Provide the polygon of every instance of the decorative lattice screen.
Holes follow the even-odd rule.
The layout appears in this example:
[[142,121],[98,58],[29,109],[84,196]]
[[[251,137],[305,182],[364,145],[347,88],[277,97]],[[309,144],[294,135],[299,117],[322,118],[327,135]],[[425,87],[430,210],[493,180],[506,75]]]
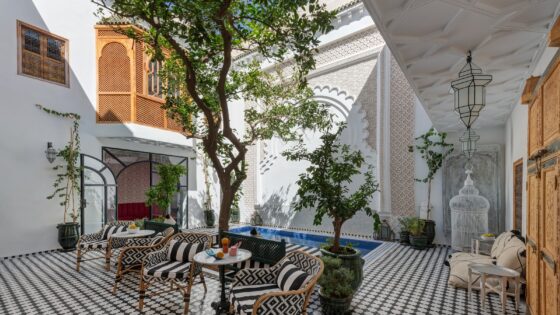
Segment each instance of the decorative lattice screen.
[[126,122],[130,121],[131,114],[130,97],[129,95],[99,95],[98,117],[98,121],[107,122]]
[[99,59],[99,69],[98,73],[99,77],[99,92],[129,92],[131,88],[130,59],[127,55],[126,47],[122,44],[113,42],[104,46],[101,56]]
[[139,123],[148,125],[160,128],[165,128],[164,123],[164,118],[165,112],[161,107],[161,103],[145,98],[141,97],[137,97],[137,102],[136,115],[137,113],[136,121]]

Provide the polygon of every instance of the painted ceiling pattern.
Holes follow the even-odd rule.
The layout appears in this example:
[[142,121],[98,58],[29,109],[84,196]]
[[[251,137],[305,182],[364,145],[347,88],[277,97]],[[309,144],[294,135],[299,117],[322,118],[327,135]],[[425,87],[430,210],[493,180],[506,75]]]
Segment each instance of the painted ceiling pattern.
[[487,105],[474,127],[486,127],[504,124],[512,109],[518,103],[525,81],[532,73],[547,44],[547,34],[557,15],[560,0],[364,0],[365,4],[395,57],[438,130],[455,131],[463,128],[453,110],[453,96],[450,90],[450,82],[458,77],[458,72],[464,64],[467,51],[473,50],[473,61],[482,68],[485,73],[493,75],[493,80],[487,88]]

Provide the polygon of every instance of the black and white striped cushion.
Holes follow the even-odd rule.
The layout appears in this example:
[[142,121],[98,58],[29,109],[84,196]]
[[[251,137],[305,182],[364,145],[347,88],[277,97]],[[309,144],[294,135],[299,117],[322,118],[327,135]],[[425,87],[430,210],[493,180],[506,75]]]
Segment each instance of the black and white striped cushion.
[[303,271],[293,264],[287,262],[282,265],[278,272],[278,275],[276,281],[278,286],[281,290],[286,291],[297,290],[303,287],[310,279],[310,275]]
[[103,230],[102,236],[102,240],[106,240],[113,234],[120,232],[126,231],[128,227],[124,226],[112,226],[106,225]]
[[167,257],[169,261],[173,261],[190,262],[193,258],[196,253],[200,252],[203,248],[203,244],[199,243],[188,243],[188,242],[172,240],[169,247]]
[[144,275],[149,276],[166,279],[186,279],[189,273],[190,263],[184,263],[180,261],[165,261],[150,268],[144,269]]
[[[279,292],[280,290],[276,284],[262,284],[258,285],[237,286],[231,288],[230,301],[234,306],[238,313],[243,315],[248,314],[252,314],[252,310],[253,306],[258,299],[260,297],[265,294],[273,292]],[[285,314],[279,310],[278,314]]]

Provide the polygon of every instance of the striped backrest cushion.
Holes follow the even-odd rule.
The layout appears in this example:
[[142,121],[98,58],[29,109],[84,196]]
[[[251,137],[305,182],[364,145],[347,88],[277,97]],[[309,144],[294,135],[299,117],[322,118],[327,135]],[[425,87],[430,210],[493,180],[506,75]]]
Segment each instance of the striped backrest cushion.
[[103,240],[107,240],[111,235],[116,233],[126,231],[128,227],[124,226],[105,225],[105,226],[102,233],[102,238]]
[[192,261],[195,254],[199,252],[204,248],[204,244],[198,243],[190,243],[183,241],[172,240],[169,247],[167,257],[169,261],[176,261],[187,262]]
[[311,279],[310,275],[303,271],[293,264],[286,262],[281,267],[278,272],[276,281],[278,286],[281,290],[286,291],[297,290],[301,288]]

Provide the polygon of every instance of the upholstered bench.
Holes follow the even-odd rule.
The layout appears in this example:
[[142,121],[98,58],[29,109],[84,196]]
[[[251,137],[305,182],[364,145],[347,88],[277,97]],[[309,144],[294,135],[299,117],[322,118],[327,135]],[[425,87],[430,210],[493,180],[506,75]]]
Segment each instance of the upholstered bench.
[[[512,269],[524,275],[525,263],[525,242],[518,236],[511,232],[504,232],[497,237],[491,249],[490,256],[473,253],[458,252],[450,255],[447,262],[450,268],[450,272],[448,284],[455,287],[468,288],[468,266],[473,263],[492,264]],[[479,287],[479,277],[473,278],[473,287]]]

